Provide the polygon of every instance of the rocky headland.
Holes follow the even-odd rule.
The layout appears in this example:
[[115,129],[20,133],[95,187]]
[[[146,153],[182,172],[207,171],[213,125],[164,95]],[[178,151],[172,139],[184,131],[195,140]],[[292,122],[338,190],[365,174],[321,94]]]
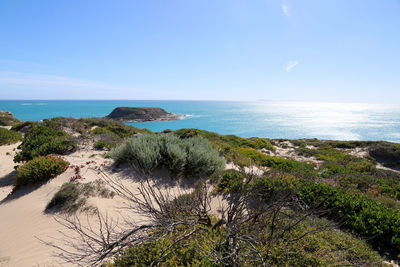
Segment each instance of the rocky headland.
[[0,126],[10,126],[16,123],[17,123],[21,121],[16,118],[14,116],[11,112],[0,110]]
[[165,121],[178,120],[183,117],[180,115],[167,112],[164,109],[155,107],[117,107],[108,115],[105,118],[121,122],[134,122],[157,121]]

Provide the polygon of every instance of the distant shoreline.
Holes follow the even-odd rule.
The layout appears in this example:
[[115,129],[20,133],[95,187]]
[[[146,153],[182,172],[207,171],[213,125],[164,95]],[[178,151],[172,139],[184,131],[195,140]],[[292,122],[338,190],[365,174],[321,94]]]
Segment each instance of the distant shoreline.
[[[46,101],[41,100],[29,101],[8,101],[0,100],[0,110],[7,110],[11,112],[19,119],[25,121],[38,121],[49,118],[58,117],[86,118],[95,117],[103,117],[110,113],[114,108],[121,106],[156,107],[162,108],[169,112],[181,115],[175,120],[157,120],[153,121],[127,120],[127,124],[157,132],[167,129],[175,130],[182,128],[199,128],[223,134],[231,134],[246,138],[250,137],[259,136],[270,138],[286,138],[290,139],[315,138],[326,140],[382,140],[394,142],[400,142],[400,105],[355,104],[297,103],[242,102],[180,101],[99,101],[95,100],[87,101],[62,101],[58,100]],[[32,103],[32,105],[22,105],[26,103]]]

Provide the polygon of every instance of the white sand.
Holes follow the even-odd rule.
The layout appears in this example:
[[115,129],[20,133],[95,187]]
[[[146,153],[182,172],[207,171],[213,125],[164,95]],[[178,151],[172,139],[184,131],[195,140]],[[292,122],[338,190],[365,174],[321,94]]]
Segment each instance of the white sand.
[[[317,160],[315,156],[308,157],[302,156],[297,154],[296,148],[292,143],[288,141],[280,142],[281,146],[276,146],[276,151],[272,155],[276,156],[289,159],[293,159],[302,162],[306,162],[314,164],[316,170],[320,167],[323,162],[324,161]],[[306,147],[310,149],[315,149],[315,147],[311,146]],[[282,147],[282,144],[284,144],[288,147]]]
[[[3,200],[0,204],[0,266],[68,266],[68,264],[61,263],[51,255],[54,249],[41,243],[36,237],[47,240],[51,237],[60,237],[59,230],[66,231],[63,227],[54,220],[52,215],[45,214],[44,211],[47,204],[51,199],[55,193],[63,183],[69,181],[70,177],[74,176],[74,171],[70,167],[67,171],[36,189],[32,187],[22,188],[7,199],[3,199],[11,190],[12,186],[7,186],[1,187]],[[13,179],[11,174],[14,165],[12,161],[13,156],[4,156],[6,152],[11,152],[17,145],[0,146],[1,163],[0,168],[0,181],[4,181],[5,177]],[[98,157],[88,159],[88,152],[77,152],[65,158],[73,164],[86,164],[86,161],[93,160],[99,165],[106,160]],[[98,178],[94,170],[89,170],[86,166],[81,173],[88,182]],[[115,201],[112,199],[108,199],[104,202],[110,202]]]
[[[13,159],[15,155],[20,142],[17,143],[12,145],[10,145],[0,146],[0,201],[4,198],[11,192],[13,185],[13,176],[14,166],[16,165],[13,161]],[[1,217],[1,212],[0,215]]]
[[[54,249],[41,243],[36,237],[50,242],[50,237],[62,237],[58,231],[65,232],[65,228],[55,221],[52,215],[44,213],[45,207],[62,184],[69,181],[75,173],[72,168],[38,188],[33,187],[20,189],[10,197],[6,197],[11,191],[13,186],[14,166],[13,158],[18,144],[0,147],[0,267],[7,266],[72,266],[62,262],[53,255]],[[110,169],[111,161],[103,158],[101,152],[90,149],[91,143],[81,147],[78,151],[63,157],[73,165],[83,166],[80,175],[85,178],[79,182],[89,182],[100,178],[96,167],[105,166],[104,172],[113,179],[122,179],[124,185],[135,190],[140,184],[137,180],[131,179],[132,171],[123,167],[114,172]],[[109,216],[117,217],[124,202],[118,195],[112,199],[98,198],[92,198],[88,199],[89,204],[94,205],[103,213],[107,212]],[[156,186],[164,188],[173,195],[185,192],[185,189],[179,191],[177,185],[164,171],[160,171],[155,174],[156,178]],[[305,161],[310,161],[318,164],[315,159],[299,157],[292,147],[284,148],[277,147],[275,155]],[[212,199],[211,204],[212,213],[217,214],[227,203],[221,196],[217,196]],[[265,169],[251,168],[244,171],[256,174],[262,174]],[[233,164],[227,164],[226,168],[239,169]],[[143,218],[133,214],[133,219],[138,221]],[[360,157],[365,151],[355,151]]]
[[[6,197],[12,190],[14,164],[12,160],[15,153],[14,149],[18,144],[8,146],[0,146],[0,194],[0,217],[0,266],[71,266],[54,257],[54,249],[41,243],[36,237],[48,241],[52,238],[58,238],[62,236],[58,231],[67,231],[60,224],[55,221],[52,215],[44,213],[45,207],[62,184],[69,181],[75,174],[73,169],[69,168],[63,173],[38,188],[31,187],[18,189],[13,195]],[[139,187],[140,183],[131,179],[127,179],[132,173],[130,169],[122,168],[115,172],[110,169],[111,161],[103,158],[101,152],[89,149],[87,144],[86,148],[82,147],[76,152],[62,157],[73,165],[83,166],[80,173],[83,178],[80,182],[90,182],[100,178],[97,168],[104,164],[104,173],[108,174],[112,179],[122,179],[124,184],[135,190]],[[102,212],[114,217],[120,216],[118,207],[122,207],[124,201],[118,195],[111,199],[99,198],[89,198],[88,203],[97,207]],[[177,184],[163,171],[156,173],[158,187],[167,188],[172,196],[186,191],[178,190]],[[221,197],[214,197],[211,204],[213,213],[217,213],[220,208],[225,202]],[[133,215],[135,220],[140,220],[143,218]],[[11,154],[6,156],[7,151]]]

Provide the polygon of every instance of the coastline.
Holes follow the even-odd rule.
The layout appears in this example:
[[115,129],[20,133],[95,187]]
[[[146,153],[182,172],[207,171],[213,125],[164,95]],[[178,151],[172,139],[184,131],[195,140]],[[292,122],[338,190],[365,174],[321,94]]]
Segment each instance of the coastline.
[[233,134],[241,137],[248,138],[256,136],[274,139],[279,138],[295,139],[306,138],[316,138],[326,140],[382,140],[394,142],[400,142],[400,105],[352,104],[342,103],[325,105],[321,103],[296,103],[234,102],[186,101],[57,101],[39,102],[47,105],[21,105],[28,102],[20,101],[0,101],[0,109],[10,111],[19,119],[25,121],[38,121],[54,117],[67,117],[78,118],[103,117],[110,113],[115,107],[124,106],[160,107],[174,114],[191,114],[183,119],[143,122],[126,122],[130,125],[141,128],[146,128],[152,131],[161,132],[166,129],[176,130],[182,128],[198,128],[222,134]]
[[[65,229],[54,221],[51,213],[45,213],[46,205],[64,183],[75,183],[86,184],[102,178],[101,173],[117,181],[122,181],[133,190],[137,190],[145,176],[134,172],[126,166],[117,166],[110,160],[105,157],[108,149],[96,149],[94,143],[103,138],[108,139],[104,135],[104,130],[109,129],[107,123],[119,127],[113,127],[117,133],[126,133],[128,126],[104,120],[77,120],[69,118],[57,118],[53,126],[62,125],[64,131],[75,138],[77,142],[77,149],[68,155],[57,155],[72,165],[63,173],[39,186],[30,186],[18,189],[12,194],[15,172],[13,166],[13,157],[19,152],[18,143],[0,147],[0,170],[0,214],[7,214],[0,222],[0,228],[9,230],[0,232],[0,239],[7,241],[0,244],[0,265],[22,266],[36,264],[60,265],[57,259],[52,256],[53,249],[41,243],[39,239],[48,241],[48,237],[61,237],[57,234]],[[203,134],[205,138],[214,144],[229,148],[220,151],[227,161],[226,170],[231,169],[251,173],[260,176],[280,165],[273,165],[282,163],[287,167],[317,174],[325,170],[326,159],[331,160],[332,155],[338,155],[334,160],[349,156],[351,163],[363,162],[377,171],[384,171],[393,175],[399,175],[399,171],[393,168],[385,167],[381,163],[371,160],[370,148],[375,143],[343,141],[323,141],[315,139],[299,139],[295,140],[255,138],[243,139],[232,135],[224,136],[202,130],[184,129],[176,132],[182,138],[199,134]],[[122,215],[117,208],[122,206],[125,201],[118,196],[111,198],[96,197],[87,197],[87,203],[116,218]],[[152,177],[155,186],[174,194],[181,191],[175,191],[180,182],[166,174],[165,170],[160,169],[156,171]],[[240,162],[241,158],[231,157],[230,150],[245,156],[257,155],[255,159],[267,157],[254,165],[246,166],[246,161]],[[211,213],[216,215],[225,201],[222,195],[215,195],[211,202]],[[80,166],[81,176],[77,181],[70,179],[75,176],[74,166]],[[339,185],[341,180],[326,179],[326,183]],[[128,132],[125,138],[139,132],[132,128],[132,134]],[[28,227],[24,224],[27,217],[32,221]],[[85,214],[77,213],[80,217],[85,218]],[[143,218],[132,216],[136,221]],[[268,165],[271,158],[275,164]],[[77,127],[78,123],[89,123]],[[80,133],[78,129],[87,129]],[[92,123],[99,123],[95,127]],[[102,128],[95,131],[98,127]]]

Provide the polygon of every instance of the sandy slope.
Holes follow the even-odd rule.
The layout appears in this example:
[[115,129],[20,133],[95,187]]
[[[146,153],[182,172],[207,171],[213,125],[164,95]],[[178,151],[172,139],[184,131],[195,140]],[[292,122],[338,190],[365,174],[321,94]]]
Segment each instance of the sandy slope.
[[[70,168],[66,172],[48,182],[38,188],[32,187],[20,189],[12,195],[4,198],[11,190],[12,186],[1,186],[3,200],[0,203],[0,266],[69,266],[64,263],[61,265],[56,258],[52,257],[52,253],[53,249],[41,243],[36,237],[43,239],[47,239],[47,237],[60,237],[59,230],[65,231],[53,218],[53,216],[44,213],[45,207],[59,187],[65,182],[69,181],[70,177],[74,175],[74,171]],[[0,181],[9,180],[14,176],[10,174],[13,170],[12,156],[3,157],[6,151],[11,151],[16,145],[0,147],[1,158],[0,177]],[[88,159],[87,153],[77,152],[65,158],[73,164],[84,164]],[[97,179],[95,171],[86,170],[83,168],[82,174],[88,181]],[[99,157],[94,157],[95,161],[100,164],[105,160]]]
[[[53,256],[54,249],[41,243],[38,238],[50,241],[51,237],[63,237],[58,231],[67,231],[60,224],[55,221],[52,215],[43,213],[47,204],[62,184],[69,181],[71,177],[75,175],[74,171],[71,167],[64,173],[39,187],[22,188],[11,196],[7,196],[13,188],[14,166],[13,158],[19,144],[0,146],[0,267],[7,266],[69,266]],[[100,178],[97,168],[101,167],[105,173],[112,179],[121,181],[132,190],[137,190],[140,180],[144,178],[139,175],[133,175],[131,169],[127,168],[113,169],[109,160],[104,159],[100,152],[92,150],[91,145],[81,146],[78,151],[63,157],[73,165],[81,166],[81,174],[83,178],[80,182],[90,182]],[[96,198],[90,198],[89,203],[98,207],[101,212],[113,217],[120,216],[118,207],[123,206],[124,200],[117,196],[112,199]],[[168,194],[173,195],[186,192],[187,188],[178,191],[177,184],[165,172],[159,171],[155,175],[154,185],[160,188],[168,188]],[[213,197],[211,204],[212,212],[216,212],[227,203],[220,197]],[[290,148],[286,149],[278,148],[276,154],[288,158],[294,157],[294,150]],[[260,174],[265,170],[256,168],[252,169],[246,168],[247,172]],[[226,169],[238,169],[234,164],[228,164]],[[138,221],[144,218],[133,214],[133,219]],[[294,158],[298,160],[311,160],[308,158]]]
[[[38,238],[48,241],[52,238],[63,237],[58,231],[66,232],[63,227],[55,221],[52,215],[44,213],[45,207],[59,187],[75,175],[74,170],[70,168],[62,174],[39,187],[24,188],[7,197],[12,188],[14,164],[12,160],[15,152],[4,158],[5,152],[11,152],[18,144],[10,146],[0,146],[0,189],[2,193],[0,200],[0,266],[71,266],[62,262],[54,256],[54,249],[41,243]],[[105,159],[96,151],[86,148],[82,148],[76,152],[63,158],[72,164],[81,166],[81,174],[83,178],[80,182],[90,182],[100,178],[97,168],[103,165],[103,172],[115,180],[122,180],[123,184],[136,191],[140,184],[138,181],[144,177],[132,177],[132,171],[128,168],[122,168],[116,171],[111,168],[111,162]],[[114,217],[120,216],[118,207],[123,206],[124,200],[117,195],[113,199],[95,198],[90,198],[89,203],[98,207],[100,211]],[[168,194],[172,196],[186,191],[186,189],[177,190],[177,185],[163,170],[155,173],[156,179],[155,185],[160,188],[168,188]],[[212,200],[212,210],[216,212],[221,206],[224,201],[219,196]],[[138,222],[144,218],[133,214],[133,219]]]
[[0,146],[0,201],[7,196],[10,191],[11,191],[13,183],[13,173],[15,164],[13,161],[18,145],[19,146],[20,142],[15,144],[9,145]]

